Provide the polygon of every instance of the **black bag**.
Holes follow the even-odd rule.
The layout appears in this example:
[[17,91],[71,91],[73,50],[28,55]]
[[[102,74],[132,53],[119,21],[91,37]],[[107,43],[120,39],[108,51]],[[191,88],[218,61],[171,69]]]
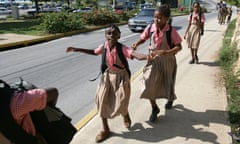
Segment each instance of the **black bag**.
[[36,128],[40,134],[44,137],[48,144],[69,144],[72,139],[74,135],[77,131],[75,127],[71,124],[71,118],[70,118],[62,112],[59,108],[51,106],[47,106],[44,110],[40,111],[36,111],[31,113],[31,116]]
[[16,144],[37,144],[37,139],[36,137],[29,134],[25,131],[22,128],[22,127],[17,124],[13,117],[11,113],[10,106],[9,107],[11,98],[12,97],[15,90],[11,88],[11,86],[6,82],[2,80],[0,80],[0,130],[4,136],[12,142]]

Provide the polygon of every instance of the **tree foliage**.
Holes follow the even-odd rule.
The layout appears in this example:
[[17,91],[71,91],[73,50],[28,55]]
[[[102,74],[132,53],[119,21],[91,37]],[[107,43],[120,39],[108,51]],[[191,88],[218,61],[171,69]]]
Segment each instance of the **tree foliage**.
[[238,7],[240,7],[240,1],[238,0],[226,0],[226,2],[232,5],[234,5]]

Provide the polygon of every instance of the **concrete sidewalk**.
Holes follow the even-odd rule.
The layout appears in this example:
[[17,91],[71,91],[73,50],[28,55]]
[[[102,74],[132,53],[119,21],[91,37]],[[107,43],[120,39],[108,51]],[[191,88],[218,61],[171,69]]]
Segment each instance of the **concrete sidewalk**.
[[[222,44],[223,35],[228,25],[218,25],[216,20],[212,20],[207,22],[205,29],[205,34],[202,38],[199,53],[200,64],[195,64],[191,65],[187,63],[190,59],[190,52],[186,45],[185,41],[183,41],[183,50],[177,54],[178,68],[176,87],[176,94],[178,98],[174,103],[174,109],[165,111],[164,106],[167,100],[161,99],[157,101],[161,111],[156,122],[152,123],[148,122],[149,117],[151,113],[151,108],[150,104],[147,100],[139,98],[142,87],[141,72],[134,75],[135,79],[132,82],[132,93],[130,101],[129,110],[132,121],[132,126],[129,130],[124,127],[122,116],[109,120],[110,131],[112,132],[110,137],[102,143],[105,144],[118,144],[122,143],[127,144],[144,144],[148,143],[169,144],[230,144],[232,140],[228,133],[232,131],[228,122],[228,115],[226,110],[227,106],[227,98],[224,86],[222,85],[220,70],[218,63],[216,62],[218,51]],[[78,131],[71,143],[72,144],[78,144],[82,143],[87,144],[95,144],[95,136],[102,130],[100,116],[95,116]]]

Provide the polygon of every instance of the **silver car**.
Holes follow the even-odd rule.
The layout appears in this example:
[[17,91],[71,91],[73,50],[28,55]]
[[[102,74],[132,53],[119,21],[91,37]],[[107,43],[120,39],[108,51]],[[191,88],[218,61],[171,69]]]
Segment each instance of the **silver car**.
[[129,19],[128,22],[128,26],[130,30],[134,32],[139,31],[143,31],[148,24],[153,23],[154,20],[153,19],[155,8],[146,8],[142,9],[135,17]]

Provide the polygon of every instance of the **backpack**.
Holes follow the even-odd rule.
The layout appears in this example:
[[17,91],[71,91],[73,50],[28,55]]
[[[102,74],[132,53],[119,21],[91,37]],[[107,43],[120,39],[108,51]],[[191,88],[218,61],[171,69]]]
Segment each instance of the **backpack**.
[[[200,24],[201,28],[201,35],[204,35],[204,27],[203,23],[199,22],[202,24]],[[202,13],[200,9],[199,16],[200,20],[201,19]],[[192,14],[191,12],[190,19],[190,23],[192,20]]]
[[47,143],[48,144],[69,144],[77,131],[77,130],[71,123],[71,118],[66,115],[62,110],[54,106],[49,105],[48,104],[44,110],[31,112],[31,117],[35,126],[37,131],[42,135]]
[[[125,67],[128,73],[129,77],[131,77],[131,71],[130,71],[128,62],[125,57],[122,51],[122,44],[118,42],[117,41],[117,45],[116,47],[117,53],[122,63]],[[106,60],[106,48],[103,46],[105,46],[105,42],[103,45],[102,52],[102,61],[100,69],[101,70],[97,77],[89,81],[95,81],[99,76],[99,75],[104,73],[108,66],[107,67]],[[114,66],[120,69],[124,69],[123,68],[115,64],[112,66]]]
[[0,103],[0,130],[4,136],[12,142],[16,144],[37,144],[37,139],[36,137],[29,134],[24,130],[23,131],[22,127],[17,124],[13,117],[11,113],[10,106],[11,96],[12,98],[13,94],[15,91],[9,84],[2,80],[0,80]]
[[[171,22],[169,24],[169,29],[170,30],[166,31],[166,36],[167,42],[170,48],[173,48],[174,46],[174,45],[171,41],[171,33],[172,29]],[[148,31],[150,39],[150,44],[151,46],[151,41],[152,33],[154,33],[150,31],[152,26],[152,25],[151,23],[148,29]]]
[[[129,65],[122,51],[122,44],[117,42],[117,46],[116,47],[117,53],[122,63],[125,67],[129,75],[130,78],[131,75],[131,71],[130,73]],[[106,61],[106,48],[103,47],[102,52],[102,61],[101,68],[101,72],[104,73],[107,68]],[[120,69],[124,69],[119,66],[115,64],[114,65],[114,66]]]

